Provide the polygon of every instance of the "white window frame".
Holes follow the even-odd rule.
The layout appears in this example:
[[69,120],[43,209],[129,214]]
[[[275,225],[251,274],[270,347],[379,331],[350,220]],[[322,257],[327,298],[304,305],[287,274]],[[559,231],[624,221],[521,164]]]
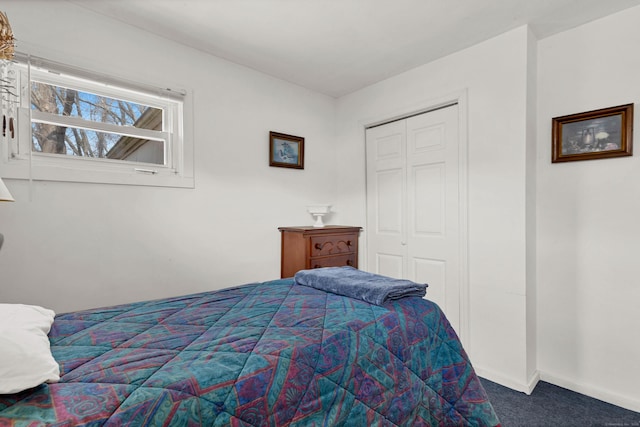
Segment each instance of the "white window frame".
[[[189,91],[162,89],[107,76],[42,59],[18,54],[15,66],[18,71],[16,84],[19,95],[19,106],[15,112],[17,122],[15,138],[2,137],[2,177],[9,178],[39,180],[194,188],[193,168],[193,140],[191,134],[185,131],[185,114],[193,114],[189,109],[191,97]],[[120,160],[94,158],[36,152],[32,150],[32,121],[83,127],[91,130],[111,132],[165,141],[165,161],[163,165]],[[165,129],[158,131],[131,128],[105,123],[89,122],[77,117],[67,117],[32,110],[30,103],[31,80],[138,103],[162,109]]]

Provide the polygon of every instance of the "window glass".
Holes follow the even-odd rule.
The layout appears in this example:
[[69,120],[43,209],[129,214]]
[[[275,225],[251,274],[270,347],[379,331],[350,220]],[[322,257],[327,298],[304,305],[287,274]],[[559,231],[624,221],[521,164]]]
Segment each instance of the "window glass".
[[[135,129],[143,129],[157,131],[163,131],[163,110],[131,101],[92,93],[67,87],[36,81],[31,81],[31,110],[40,113],[32,121],[32,149],[36,152],[84,157],[102,158],[114,160],[124,160],[165,165],[165,152],[164,141],[157,139],[150,139],[136,134]],[[113,132],[92,130],[98,123],[127,128],[119,133],[115,127]],[[63,125],[57,123],[69,117],[76,118],[77,122],[68,122]]]
[[115,160],[123,160],[161,165],[165,165],[165,158],[164,141],[154,140],[111,133],[93,131],[87,129],[33,122],[32,127],[33,150],[40,153],[61,154],[73,156],[99,158]]

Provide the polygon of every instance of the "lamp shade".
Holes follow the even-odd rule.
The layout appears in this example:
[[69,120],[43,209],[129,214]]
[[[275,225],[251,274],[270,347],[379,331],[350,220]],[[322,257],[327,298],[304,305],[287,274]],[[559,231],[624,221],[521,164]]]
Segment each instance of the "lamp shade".
[[1,178],[0,181],[0,201],[11,201],[11,202],[15,201],[13,197],[6,186],[2,180]]

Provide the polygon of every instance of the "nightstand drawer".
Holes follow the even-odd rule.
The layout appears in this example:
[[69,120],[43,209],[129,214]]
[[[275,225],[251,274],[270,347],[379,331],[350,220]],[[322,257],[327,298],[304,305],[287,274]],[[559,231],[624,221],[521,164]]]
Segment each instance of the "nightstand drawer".
[[310,259],[310,268],[312,269],[326,267],[357,266],[355,253],[327,257],[315,258]]
[[315,236],[311,237],[310,242],[311,242],[310,255],[312,257],[350,253],[355,251],[354,243],[358,236],[357,234],[353,233],[353,234],[326,236]]

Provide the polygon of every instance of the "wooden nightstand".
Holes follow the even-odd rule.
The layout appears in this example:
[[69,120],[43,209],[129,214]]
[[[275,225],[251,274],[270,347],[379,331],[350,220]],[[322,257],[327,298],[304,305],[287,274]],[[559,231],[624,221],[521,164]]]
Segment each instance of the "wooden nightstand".
[[361,227],[347,226],[334,226],[328,225],[324,227],[279,227],[281,234],[281,278],[293,277],[298,270],[336,266],[349,266],[358,267],[358,240]]

